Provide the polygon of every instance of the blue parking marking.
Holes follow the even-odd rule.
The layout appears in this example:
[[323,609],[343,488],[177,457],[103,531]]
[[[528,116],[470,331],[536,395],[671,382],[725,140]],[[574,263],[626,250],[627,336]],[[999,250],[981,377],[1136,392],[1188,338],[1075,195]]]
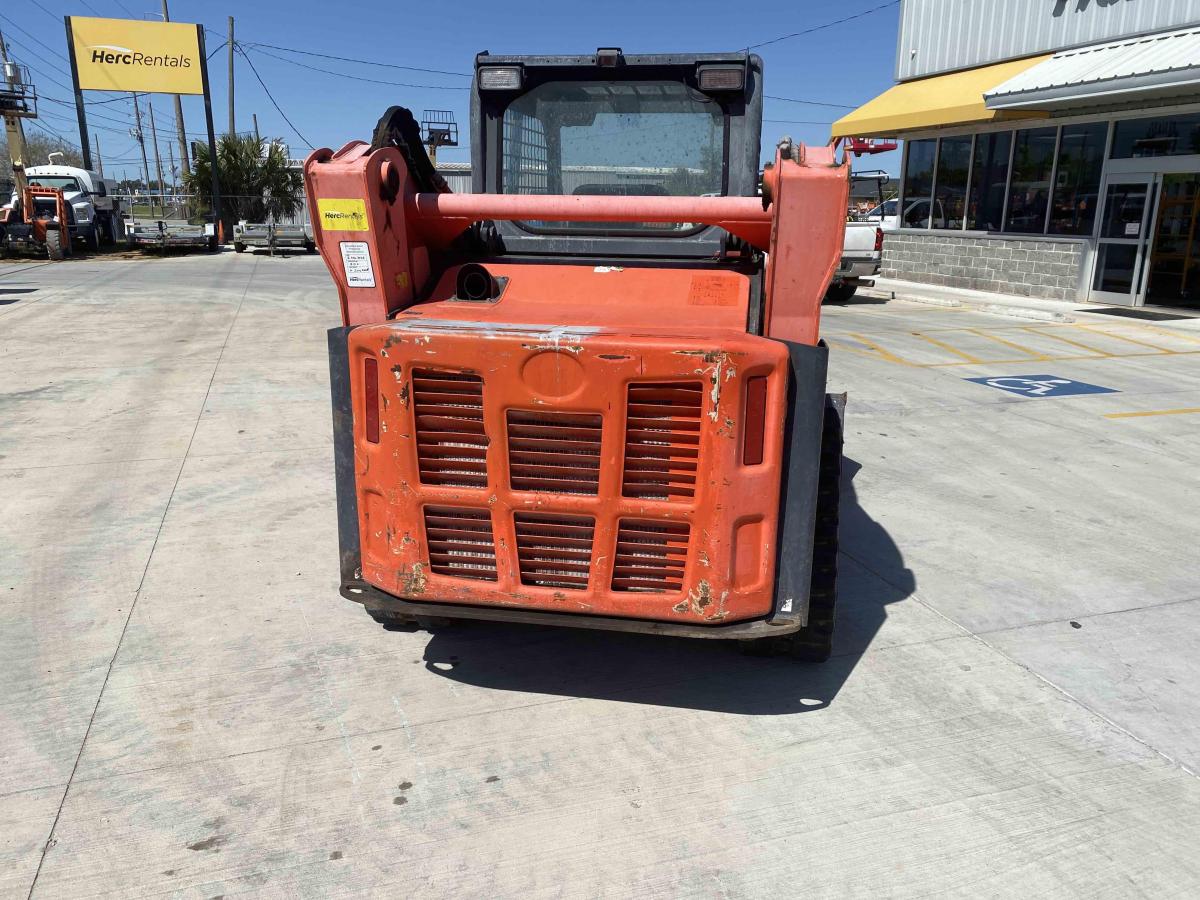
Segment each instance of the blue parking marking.
[[1120,392],[1116,389],[1071,380],[1052,375],[1024,375],[1022,376],[1000,376],[969,378],[965,380],[981,384],[1026,397],[1055,397],[1077,395],[1114,393]]

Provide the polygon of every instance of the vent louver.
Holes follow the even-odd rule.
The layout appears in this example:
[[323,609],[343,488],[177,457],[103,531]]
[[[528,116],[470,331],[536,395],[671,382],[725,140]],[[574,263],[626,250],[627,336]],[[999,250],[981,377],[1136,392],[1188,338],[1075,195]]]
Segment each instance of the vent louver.
[[690,532],[689,524],[660,521],[621,520],[619,524],[613,574],[612,587],[614,591],[660,593],[678,592],[682,589]]
[[528,585],[576,590],[586,589],[590,572],[594,532],[594,520],[589,517],[554,514],[519,513],[514,517],[521,583]]
[[486,451],[488,444],[483,421],[482,378],[469,374],[416,369],[412,373],[412,405],[415,422],[420,479],[422,483],[441,486],[484,488],[487,484]]
[[485,581],[496,581],[496,554],[490,514],[485,510],[445,507],[426,507],[423,512],[431,573]]
[[515,490],[592,495],[597,495],[599,483],[602,419],[600,415],[544,411],[509,410],[507,414],[508,449],[511,486]]
[[704,389],[699,381],[678,383],[642,383],[629,385],[625,442],[625,456],[622,492],[624,496],[641,499],[685,499],[694,497]]

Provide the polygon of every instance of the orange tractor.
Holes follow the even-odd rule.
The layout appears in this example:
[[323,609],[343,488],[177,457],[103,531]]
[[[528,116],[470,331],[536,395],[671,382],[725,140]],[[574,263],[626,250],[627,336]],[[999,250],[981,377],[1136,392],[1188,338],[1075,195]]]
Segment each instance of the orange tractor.
[[372,140],[314,152],[304,166],[316,242],[339,290],[344,327],[329,331],[342,592],[391,628],[462,618],[740,640],[748,650],[821,661],[830,653],[835,598],[842,403],[826,394],[827,349],[819,340],[820,304],[840,257],[849,177],[832,150],[780,142],[758,185],[763,88],[761,59],[748,53],[633,55],[605,48],[590,56],[477,56],[470,129],[474,194],[451,193],[428,161],[416,121],[398,106],[381,118]]

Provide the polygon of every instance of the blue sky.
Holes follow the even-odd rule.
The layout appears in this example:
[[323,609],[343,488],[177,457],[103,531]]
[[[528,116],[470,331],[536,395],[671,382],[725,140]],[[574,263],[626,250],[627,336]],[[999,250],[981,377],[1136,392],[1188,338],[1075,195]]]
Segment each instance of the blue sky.
[[[589,53],[599,46],[619,46],[628,52],[735,50],[857,15],[856,19],[755,49],[764,58],[766,93],[815,103],[766,100],[763,133],[764,157],[779,135],[819,144],[828,141],[830,122],[892,84],[899,5],[880,0],[763,0],[740,7],[715,0],[612,0],[592,3],[459,0],[451,3],[341,2],[235,2],[172,0],[171,20],[204,23],[210,53],[224,41],[229,14],[235,17],[236,38],[248,56],[235,58],[237,128],[249,130],[255,112],[263,135],[286,139],[296,156],[307,154],[306,144],[336,147],[353,138],[368,139],[376,119],[389,104],[453,110],[460,125],[464,147],[440,151],[440,158],[467,161],[468,78],[444,73],[470,73],[474,53]],[[55,102],[72,100],[62,15],[151,18],[162,6],[153,0],[24,0],[0,6],[0,24],[15,59],[33,67],[44,114],[40,124],[77,142],[73,106]],[[140,156],[129,133],[133,112],[127,99],[89,106],[89,123],[99,137],[108,175],[140,169]],[[217,133],[227,124],[227,52],[222,48],[209,62]],[[173,129],[173,103],[168,95],[153,97],[164,167],[167,159],[166,139]],[[185,97],[186,129],[200,139],[205,126],[200,98]],[[860,167],[897,170],[898,153],[861,159]],[[366,61],[354,63],[282,51],[263,44]],[[248,58],[292,125],[278,112],[254,76]],[[119,95],[88,92],[87,101],[107,100]],[[379,62],[438,72],[411,71],[370,64]]]

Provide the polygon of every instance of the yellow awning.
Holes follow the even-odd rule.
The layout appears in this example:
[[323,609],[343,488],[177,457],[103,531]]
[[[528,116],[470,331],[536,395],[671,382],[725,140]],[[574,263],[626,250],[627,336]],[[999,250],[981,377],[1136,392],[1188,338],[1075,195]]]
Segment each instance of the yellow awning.
[[[1044,55],[900,83],[834,123],[832,127],[832,137],[894,137],[904,132],[940,126],[985,122],[1014,117],[986,107],[983,94],[1050,57]],[[1018,117],[1027,118],[1044,115],[1026,110]]]

